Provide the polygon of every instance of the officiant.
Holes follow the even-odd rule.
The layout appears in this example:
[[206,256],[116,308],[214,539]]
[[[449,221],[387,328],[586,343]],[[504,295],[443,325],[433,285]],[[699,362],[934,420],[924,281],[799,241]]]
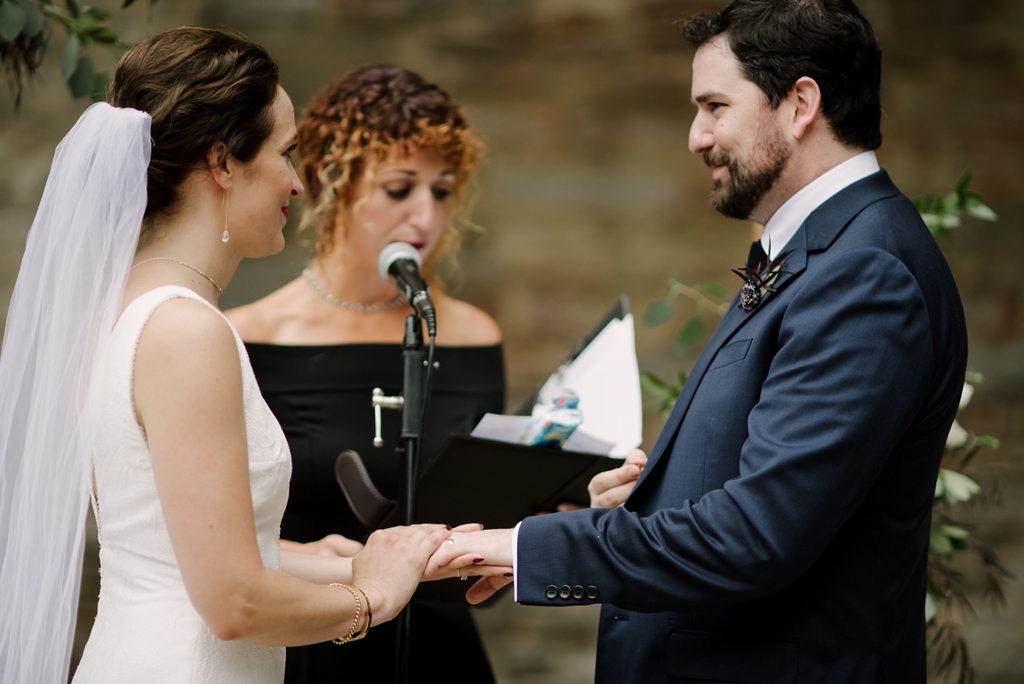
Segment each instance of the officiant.
[[[397,498],[399,486],[398,412],[383,412],[383,447],[375,447],[371,391],[378,386],[391,395],[400,393],[402,382],[401,342],[409,306],[397,287],[379,278],[376,263],[379,252],[391,242],[407,242],[420,252],[437,311],[437,362],[420,458],[421,471],[452,433],[469,433],[484,413],[504,411],[505,379],[500,329],[487,314],[444,293],[437,268],[453,263],[460,240],[456,223],[466,204],[465,190],[483,149],[461,111],[446,92],[412,72],[388,66],[369,66],[343,74],[315,98],[298,127],[297,166],[307,192],[301,230],[315,242],[315,255],[298,278],[262,300],[226,313],[245,342],[262,393],[286,433],[294,463],[288,505],[281,528],[282,548],[326,555],[353,555],[368,531],[352,512],[334,477],[335,461],[340,452],[351,449],[359,453],[375,486],[386,497]],[[416,600],[412,681],[430,681],[443,672],[447,679],[475,682],[495,681],[467,605]],[[286,684],[335,681],[340,671],[354,680],[386,681],[395,658],[394,622],[373,628],[366,639],[340,648],[330,643],[287,649]]]

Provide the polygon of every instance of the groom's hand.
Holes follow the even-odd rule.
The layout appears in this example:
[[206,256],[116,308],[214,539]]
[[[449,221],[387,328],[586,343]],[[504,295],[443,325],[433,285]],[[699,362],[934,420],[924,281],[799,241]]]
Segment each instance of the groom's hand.
[[428,578],[435,575],[450,573],[456,568],[464,567],[468,565],[498,567],[510,572],[512,565],[512,529],[494,529],[466,532],[462,533],[454,530],[451,535],[429,559],[423,576]]
[[594,476],[588,487],[591,499],[591,508],[612,508],[622,505],[628,497],[647,462],[647,455],[642,450],[636,449],[628,454],[623,465],[618,468],[600,473]]
[[448,572],[450,568],[469,565],[471,572],[489,573],[500,569],[501,573],[482,577],[467,592],[467,601],[472,604],[478,604],[493,595],[497,590],[513,581],[512,570],[512,529],[495,529],[464,533],[454,531],[447,541],[441,545],[428,562],[425,575],[430,575]]

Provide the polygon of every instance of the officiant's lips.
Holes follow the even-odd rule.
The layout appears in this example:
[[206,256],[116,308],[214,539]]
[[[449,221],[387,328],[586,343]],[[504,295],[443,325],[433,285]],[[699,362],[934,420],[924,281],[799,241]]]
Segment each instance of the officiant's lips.
[[285,218],[287,219],[289,214],[289,210],[287,205],[282,207],[282,212]]

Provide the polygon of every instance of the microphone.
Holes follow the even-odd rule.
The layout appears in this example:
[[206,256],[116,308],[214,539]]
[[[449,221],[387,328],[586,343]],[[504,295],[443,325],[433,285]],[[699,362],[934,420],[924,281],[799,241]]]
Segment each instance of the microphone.
[[377,262],[378,273],[386,281],[390,282],[392,277],[403,291],[411,305],[416,309],[426,322],[429,336],[433,338],[436,334],[436,313],[430,297],[428,285],[420,274],[422,260],[418,251],[408,243],[396,242],[388,245],[380,252]]

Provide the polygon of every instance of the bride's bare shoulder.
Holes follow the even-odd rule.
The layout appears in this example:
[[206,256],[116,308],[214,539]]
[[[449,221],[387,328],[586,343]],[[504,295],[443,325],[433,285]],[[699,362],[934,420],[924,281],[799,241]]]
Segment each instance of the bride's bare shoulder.
[[250,304],[228,310],[225,315],[243,340],[249,342],[260,342],[271,343],[276,341],[282,328],[291,323],[301,309],[296,306],[297,301],[308,294],[299,279],[291,282],[267,296]]
[[234,336],[224,319],[212,306],[196,300],[182,297],[169,299],[153,311],[141,332],[136,353],[136,374],[146,374],[146,368],[163,372],[177,372],[183,365],[192,366],[226,363],[237,366],[238,351]]

